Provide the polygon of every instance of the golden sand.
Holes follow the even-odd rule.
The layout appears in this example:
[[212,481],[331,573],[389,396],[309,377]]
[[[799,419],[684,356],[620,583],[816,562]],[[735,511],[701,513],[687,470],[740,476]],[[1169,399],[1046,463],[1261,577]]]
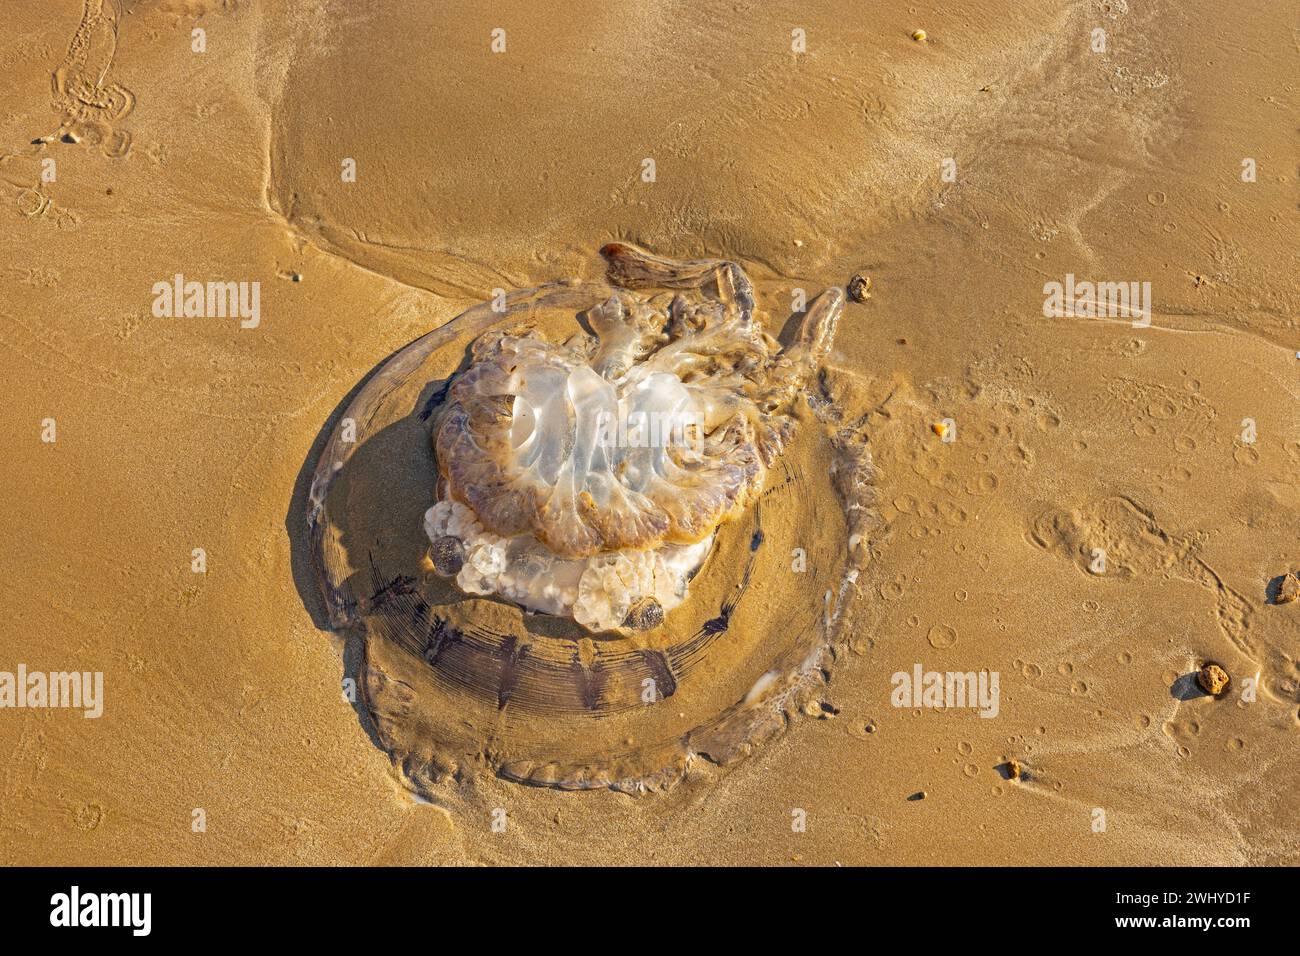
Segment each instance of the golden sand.
[[[11,595],[0,670],[103,672],[103,716],[66,708],[0,708],[0,861],[8,863],[1042,863],[1053,864],[1300,863],[1300,604],[1273,600],[1300,539],[1300,454],[1294,36],[1274,3],[878,3],[573,3],[561,14],[538,3],[310,2],[10,0],[0,51],[0,344],[7,398],[0,565]],[[358,647],[324,630],[300,521],[324,427],[358,382],[386,356],[497,291],[599,273],[593,250],[617,238],[672,256],[736,259],[769,302],[871,276],[870,296],[847,304],[831,361],[866,417],[885,524],[821,696],[746,759],[722,768],[702,758],[666,793],[565,792],[510,784],[469,761],[458,778],[417,799],[342,686]],[[895,677],[916,671],[999,673],[997,717],[966,707],[894,706]],[[1044,316],[1045,285],[1070,282],[1151,283],[1150,316]],[[256,316],[185,316],[186,282],[258,285]],[[773,609],[821,601],[794,580],[763,597]],[[1216,699],[1195,683],[1204,661],[1220,663],[1232,684]],[[828,491],[791,533],[837,516]],[[181,275],[180,304],[157,305]]]

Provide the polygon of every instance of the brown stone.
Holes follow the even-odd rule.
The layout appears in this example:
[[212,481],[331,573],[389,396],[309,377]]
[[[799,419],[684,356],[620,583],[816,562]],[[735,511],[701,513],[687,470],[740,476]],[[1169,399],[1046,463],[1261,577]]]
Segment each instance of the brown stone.
[[849,282],[847,288],[849,297],[856,302],[863,302],[870,297],[870,292],[872,281],[869,277],[864,276],[860,274],[855,274]]
[[1230,681],[1228,674],[1220,665],[1214,662],[1206,662],[1197,675],[1197,680],[1200,686],[1209,694],[1217,697],[1226,689]]

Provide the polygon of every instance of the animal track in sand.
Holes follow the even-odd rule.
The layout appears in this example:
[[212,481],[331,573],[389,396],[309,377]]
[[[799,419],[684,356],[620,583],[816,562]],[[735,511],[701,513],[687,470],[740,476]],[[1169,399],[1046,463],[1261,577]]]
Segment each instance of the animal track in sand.
[[958,631],[953,627],[946,624],[936,624],[929,629],[927,636],[927,641],[935,649],[948,649],[956,645],[958,641]]
[[1252,444],[1246,444],[1239,441],[1234,444],[1233,455],[1233,459],[1238,465],[1247,466],[1253,466],[1258,464],[1260,460],[1260,454],[1256,447]]
[[1073,562],[1082,573],[1098,577],[1091,569],[1095,549],[1102,549],[1107,557],[1105,579],[1126,583],[1149,577],[1175,578],[1196,583],[1213,594],[1215,622],[1222,635],[1262,672],[1262,688],[1280,700],[1300,700],[1295,652],[1287,647],[1264,644],[1253,625],[1257,610],[1253,603],[1230,585],[1199,556],[1202,536],[1195,533],[1174,534],[1164,529],[1150,511],[1124,495],[1096,499],[1071,510],[1047,510],[1030,523],[1029,538],[1037,547]]
[[195,19],[214,13],[232,14],[239,9],[239,0],[161,0],[158,6],[158,12],[186,18]]
[[53,224],[59,230],[69,231],[77,229],[81,222],[80,216],[68,209],[54,202],[41,186],[18,190],[17,205],[20,213],[27,221]]
[[77,806],[71,811],[70,816],[75,826],[79,829],[87,831],[97,829],[105,818],[105,811],[102,805],[93,802]]
[[130,149],[131,137],[127,131],[119,129],[116,124],[130,114],[135,104],[135,95],[125,86],[109,78],[117,48],[121,10],[118,0],[84,0],[82,18],[63,59],[52,73],[54,105],[61,117],[59,128],[43,141],[84,142],[99,149],[106,157],[123,158]]
[[1146,438],[1152,437],[1166,428],[1168,423],[1180,422],[1176,440],[1182,443],[1178,450],[1192,451],[1197,447],[1197,436],[1207,436],[1218,414],[1213,405],[1200,394],[1199,383],[1182,391],[1172,387],[1125,377],[1107,379],[1103,411],[1107,416],[1126,422],[1135,435]]

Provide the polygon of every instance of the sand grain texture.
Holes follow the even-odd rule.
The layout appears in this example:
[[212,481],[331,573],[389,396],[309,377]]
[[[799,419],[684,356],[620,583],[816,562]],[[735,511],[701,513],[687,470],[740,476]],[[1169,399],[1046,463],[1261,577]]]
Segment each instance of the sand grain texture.
[[[0,861],[8,863],[843,863],[1300,864],[1300,604],[1273,604],[1272,583],[1300,564],[1300,398],[1295,15],[1282,4],[1240,2],[911,4],[574,2],[561,17],[534,3],[123,1],[113,30],[73,1],[10,0],[0,53],[0,350],[6,382],[0,571],[13,594],[0,641],[0,669],[102,670],[107,702],[98,721],[62,710],[0,710]],[[296,521],[323,429],[357,382],[385,356],[500,289],[598,272],[594,249],[620,238],[672,255],[736,258],[770,302],[870,275],[871,298],[847,304],[832,362],[863,402],[887,525],[821,706],[733,768],[700,764],[668,794],[556,793],[469,772],[429,804],[413,798],[338,687],[356,648],[321,629]],[[891,707],[891,674],[924,668],[999,671],[1000,715]],[[1153,284],[1151,328],[1116,319],[1043,317],[1043,285],[1067,275]],[[174,277],[261,282],[261,322],[153,316],[151,287]],[[1197,693],[1192,675],[1208,659],[1260,684],[1255,703]],[[794,581],[772,601],[820,601]],[[340,182],[342,159],[356,159],[357,182]],[[806,30],[807,53],[791,53],[792,29]],[[948,444],[930,426],[945,418],[957,427]],[[207,573],[191,572],[192,549],[206,550]],[[1106,574],[1089,570],[1095,548],[1107,552]],[[45,418],[57,420],[57,441],[40,441]]]

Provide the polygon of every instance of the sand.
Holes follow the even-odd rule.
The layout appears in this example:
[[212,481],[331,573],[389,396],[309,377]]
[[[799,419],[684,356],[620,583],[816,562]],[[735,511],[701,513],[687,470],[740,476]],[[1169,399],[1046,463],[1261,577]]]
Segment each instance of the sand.
[[[116,19],[83,21],[82,3],[12,0],[0,44],[0,352],[7,393],[0,568],[10,593],[0,668],[104,673],[104,715],[93,720],[67,709],[0,709],[0,861],[7,863],[1300,864],[1300,604],[1272,604],[1274,581],[1300,564],[1295,26],[1276,3],[994,3],[970,10],[926,3],[571,3],[562,16],[533,3],[123,1]],[[620,238],[669,254],[738,260],[770,303],[870,275],[871,298],[847,306],[833,357],[868,416],[884,524],[819,705],[732,767],[697,760],[678,787],[648,795],[524,788],[469,766],[459,781],[417,798],[339,689],[353,650],[322,628],[298,522],[324,427],[359,380],[393,351],[502,289],[599,274],[596,248]],[[893,675],[916,668],[999,673],[999,712],[892,705]],[[1044,316],[1043,285],[1067,279],[1151,283],[1151,319]],[[261,284],[258,319],[157,316],[153,288],[175,278]],[[1235,682],[1218,700],[1196,691],[1193,674],[1217,660]],[[789,582],[773,602],[820,601]],[[943,442],[930,426],[948,419],[956,440]]]

